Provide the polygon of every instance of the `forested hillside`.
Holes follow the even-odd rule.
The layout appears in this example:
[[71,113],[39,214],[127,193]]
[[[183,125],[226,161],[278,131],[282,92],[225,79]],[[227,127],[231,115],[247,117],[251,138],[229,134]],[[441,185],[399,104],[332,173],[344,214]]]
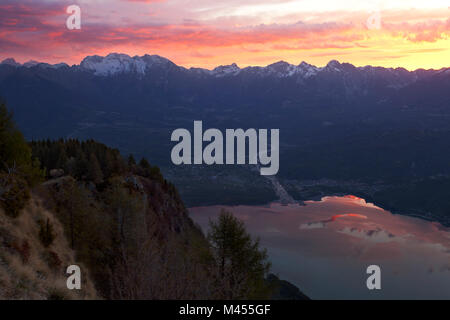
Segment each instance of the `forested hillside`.
[[[1,158],[0,193],[0,298],[7,299],[31,298],[36,299],[102,298],[107,299],[238,299],[269,298],[279,290],[272,281],[264,280],[271,268],[266,252],[247,233],[243,224],[225,211],[217,223],[213,223],[208,238],[192,221],[174,186],[163,178],[158,168],[152,165],[144,158],[137,162],[132,156],[125,158],[116,150],[94,141],[63,140],[26,142],[15,126],[4,104],[0,108],[0,154]],[[83,276],[82,291],[70,291],[65,288],[65,269],[70,264],[80,265]]]

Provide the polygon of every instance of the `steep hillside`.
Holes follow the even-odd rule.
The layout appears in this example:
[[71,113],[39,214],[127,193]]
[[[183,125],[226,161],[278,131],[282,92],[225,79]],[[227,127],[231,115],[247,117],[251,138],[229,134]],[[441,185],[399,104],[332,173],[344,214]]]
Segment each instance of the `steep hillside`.
[[[82,285],[81,290],[67,290],[66,284],[67,278],[66,269],[69,265],[78,264],[75,251],[71,250],[65,236],[63,226],[53,214],[44,208],[38,196],[32,195],[31,199],[18,218],[12,218],[5,214],[4,210],[0,208],[0,299],[98,299],[99,297],[87,270],[83,267]],[[54,237],[50,244],[44,240],[43,234],[47,225],[51,226]]]
[[182,204],[166,191],[163,185],[156,181],[143,177],[130,174],[113,178],[110,183],[101,190],[91,183],[82,183],[69,176],[64,176],[45,182],[37,191],[48,209],[54,212],[64,227],[70,247],[75,250],[77,259],[88,267],[102,297],[109,299],[192,299],[207,298],[207,287],[212,285],[205,280],[207,265],[201,262],[202,247],[207,252],[207,243],[201,232],[194,226]]
[[94,141],[61,140],[32,142],[33,153],[48,172],[47,181],[34,189],[48,210],[54,213],[63,226],[70,246],[76,253],[76,258],[87,266],[102,297],[109,299],[189,299],[210,298],[213,284],[207,280],[211,266],[204,256],[210,254],[208,244],[201,231],[195,227],[178,195],[176,189],[162,177],[157,167],[153,167],[144,158],[137,164],[131,156],[126,163],[117,151]]
[[[144,158],[137,163],[131,155],[126,161],[119,152],[93,140],[83,141],[73,140],[37,141],[27,144],[13,123],[5,105],[0,105],[0,233],[0,299],[89,299],[93,298],[114,299],[238,299],[271,298],[272,288],[264,279],[271,268],[266,251],[247,233],[243,224],[228,213],[214,227],[215,232],[205,237],[200,228],[196,227],[188,215],[175,187],[163,178],[158,167],[152,165]],[[73,264],[80,266],[83,283],[81,291],[71,291],[65,288],[66,268]]]

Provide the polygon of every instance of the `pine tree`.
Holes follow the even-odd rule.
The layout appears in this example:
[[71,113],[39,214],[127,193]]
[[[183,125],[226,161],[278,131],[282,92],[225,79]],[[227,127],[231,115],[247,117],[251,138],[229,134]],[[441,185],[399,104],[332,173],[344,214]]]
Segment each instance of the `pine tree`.
[[243,223],[236,218],[229,212],[222,210],[218,218],[217,222],[210,222],[210,230],[208,237],[215,256],[216,265],[218,272],[218,280],[221,284],[222,289],[225,299],[238,299],[265,298],[270,294],[269,289],[266,285],[264,278],[270,268],[267,253],[265,249],[259,249],[259,240],[253,240],[247,232]]
[[3,170],[15,170],[20,168],[26,171],[32,166],[31,155],[31,150],[20,131],[16,127],[12,119],[12,114],[7,109],[5,103],[0,102],[0,161],[1,159],[0,168]]
[[103,180],[103,174],[98,160],[94,153],[91,153],[89,158],[88,171],[88,180],[92,181],[94,184],[98,184],[102,182]]
[[128,158],[128,166],[131,168],[135,166],[136,164],[136,162],[134,157],[131,153]]
[[143,158],[142,158],[139,163],[139,166],[145,170],[150,169],[151,169],[151,166],[147,159]]
[[32,161],[32,156],[31,149],[26,142],[22,134],[16,127],[12,119],[12,115],[7,109],[5,103],[0,102],[0,204],[7,214],[13,217],[17,217],[26,204],[29,198],[29,186],[39,182],[43,177],[43,173],[39,168],[39,161]]
[[75,170],[74,174],[77,179],[82,179],[82,180],[86,179],[86,177],[88,169],[88,162],[86,158],[86,156],[81,148],[80,148],[77,153],[75,157]]

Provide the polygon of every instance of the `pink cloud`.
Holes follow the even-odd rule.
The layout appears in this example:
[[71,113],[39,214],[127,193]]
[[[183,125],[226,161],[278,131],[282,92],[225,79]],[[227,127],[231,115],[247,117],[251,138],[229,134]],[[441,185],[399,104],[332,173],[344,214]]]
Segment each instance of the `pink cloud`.
[[121,1],[130,2],[135,2],[150,3],[160,2],[164,2],[166,0],[123,0]]
[[[82,30],[66,30],[65,25],[65,2],[23,1],[19,3],[8,0],[0,5],[0,58],[12,56],[21,59],[39,59],[47,61],[61,57],[66,61],[77,63],[85,54],[100,54],[119,49],[128,53],[155,53],[188,52],[187,56],[207,60],[224,52],[230,48],[235,48],[240,53],[266,53],[273,52],[274,57],[281,52],[315,50],[310,53],[311,57],[330,56],[329,48],[338,55],[347,54],[353,50],[371,50],[370,40],[378,35],[366,29],[363,23],[366,16],[362,13],[342,13],[321,15],[309,22],[281,23],[255,23],[255,17],[249,20],[253,25],[243,25],[245,17],[219,17],[207,20],[186,17],[177,23],[164,21],[165,17],[172,17],[173,13],[158,4],[166,5],[170,1],[154,0],[128,0],[112,1],[110,10],[100,15],[98,7],[89,7],[82,13],[85,18],[82,25]],[[383,27],[378,33],[390,38],[398,37],[412,43],[433,42],[442,39],[448,39],[450,32],[450,19],[440,19],[437,11],[429,12],[430,19],[425,19],[426,13],[416,11],[405,13],[405,18],[414,22],[399,22],[399,12],[383,14]],[[120,9],[119,2],[158,3],[157,11],[140,11],[141,20],[125,16],[108,20],[109,14],[115,15]],[[337,21],[328,21],[329,17],[333,17]],[[255,55],[254,62],[262,58]],[[293,20],[294,15],[288,19],[279,21]],[[206,5],[209,1],[203,0],[202,4]],[[390,55],[397,58],[403,55]],[[275,0],[266,0],[269,4]]]

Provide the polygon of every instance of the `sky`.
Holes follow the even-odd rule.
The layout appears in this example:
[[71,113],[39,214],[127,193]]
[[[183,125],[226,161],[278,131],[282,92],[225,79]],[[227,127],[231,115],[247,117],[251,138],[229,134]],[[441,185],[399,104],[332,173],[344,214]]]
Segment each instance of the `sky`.
[[[31,60],[53,63],[65,62],[71,64],[79,64],[84,57],[90,55],[106,55],[112,51],[131,55],[158,54],[181,66],[212,68],[221,65],[236,63],[241,67],[258,65],[263,66],[282,60],[294,64],[304,61],[321,67],[333,59],[359,66],[370,65],[389,67],[403,67],[408,69],[449,67],[450,55],[450,0],[339,0],[93,0],[26,0],[20,1],[0,0],[0,60],[11,57],[22,63]],[[74,4],[81,8],[81,30],[70,30],[65,26],[68,15],[65,8]]]

